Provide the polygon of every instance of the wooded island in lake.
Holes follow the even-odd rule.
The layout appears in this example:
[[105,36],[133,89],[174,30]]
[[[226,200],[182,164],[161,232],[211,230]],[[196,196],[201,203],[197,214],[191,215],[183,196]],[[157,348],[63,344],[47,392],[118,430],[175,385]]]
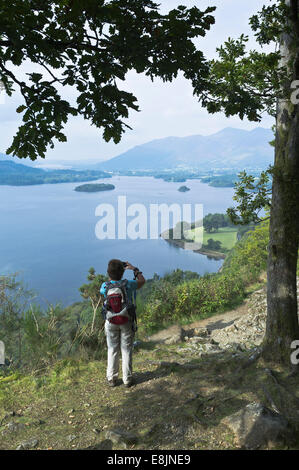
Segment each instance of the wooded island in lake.
[[102,183],[98,184],[84,184],[76,187],[75,190],[75,191],[80,192],[97,192],[113,190],[115,189],[115,186],[112,184],[107,184]]

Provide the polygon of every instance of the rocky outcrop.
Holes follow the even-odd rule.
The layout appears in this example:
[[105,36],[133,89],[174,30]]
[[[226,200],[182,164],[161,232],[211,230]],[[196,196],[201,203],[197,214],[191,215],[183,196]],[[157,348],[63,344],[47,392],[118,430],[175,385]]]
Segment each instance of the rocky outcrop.
[[288,435],[289,432],[287,420],[281,415],[276,413],[259,403],[254,402],[249,404],[245,407],[232,415],[224,418],[221,422],[232,430],[235,435],[236,442],[239,447],[247,449],[258,449],[265,446],[284,444],[285,439]]
[[[239,310],[240,315],[236,316],[231,315],[232,312],[215,317],[210,318],[209,324],[205,321],[199,322],[198,326],[180,331],[180,327],[173,327],[172,332],[177,331],[177,341],[182,333],[184,336],[177,350],[182,356],[181,360],[175,364],[182,367],[190,366],[196,368],[196,364],[184,364],[185,360],[189,361],[188,356],[202,357],[221,354],[225,351],[231,351],[235,357],[249,351],[251,355],[249,361],[259,357],[261,345],[265,334],[267,313],[267,303],[266,286],[250,295],[243,309]],[[246,449],[275,448],[285,445],[291,438],[288,420],[276,409],[271,410],[259,402],[253,402],[244,407],[233,414],[224,418],[221,422],[234,433],[236,445],[240,448]],[[166,337],[169,341],[169,335],[164,332],[159,332],[160,338]],[[299,295],[299,281],[297,287]],[[165,365],[161,362],[161,366]]]
[[17,446],[16,450],[28,450],[36,448],[38,444],[38,440],[35,438],[31,438],[27,440],[22,442]]
[[251,295],[247,303],[248,313],[235,321],[230,325],[225,328],[213,331],[211,335],[211,338],[218,343],[220,347],[224,349],[234,347],[239,344],[241,348],[248,349],[261,345],[265,333],[267,308],[266,293],[266,289],[260,289]]
[[[198,356],[214,354],[226,350],[231,350],[237,353],[259,349],[264,337],[266,326],[267,307],[266,292],[266,286],[250,295],[245,304],[239,311],[239,315],[234,315],[238,310],[215,317],[211,317],[208,322],[205,320],[192,327],[190,325],[183,328],[179,325],[175,325],[156,334],[150,337],[149,340],[154,342],[168,344],[173,344],[186,343],[178,348],[177,352],[192,353]],[[299,298],[299,280],[297,284]]]
[[[216,330],[211,334],[211,338],[218,343],[219,346],[224,349],[238,344],[244,349],[249,349],[260,346],[264,337],[266,328],[267,308],[266,287],[253,293],[250,297],[247,303],[248,308],[247,309],[248,313],[232,323],[232,325],[222,329]],[[299,281],[297,281],[297,294],[299,299]]]
[[113,444],[118,445],[119,445],[125,449],[127,449],[127,446],[133,445],[137,443],[138,441],[138,436],[130,432],[121,430],[119,429],[113,429],[115,430],[110,430],[106,431],[106,436],[105,434],[106,439],[112,441]]
[[183,329],[179,325],[175,325],[165,330],[163,330],[153,335],[149,338],[149,340],[154,342],[168,344],[170,345],[179,343],[183,341],[185,333]]

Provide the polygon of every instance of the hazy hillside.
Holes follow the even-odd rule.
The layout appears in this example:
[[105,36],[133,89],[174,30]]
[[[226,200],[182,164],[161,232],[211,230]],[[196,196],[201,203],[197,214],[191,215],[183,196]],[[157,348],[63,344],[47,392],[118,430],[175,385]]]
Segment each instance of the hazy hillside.
[[4,161],[0,161],[0,168],[1,176],[5,174],[8,175],[18,174],[35,175],[40,175],[44,174],[44,171],[40,169],[35,168],[25,165],[18,163],[14,163],[13,161],[5,160]]
[[52,170],[46,171],[41,169],[35,168],[8,160],[0,160],[0,185],[11,185],[20,186],[24,185],[47,184],[67,182],[77,182],[90,181],[102,178],[108,178],[111,176],[100,170],[87,170],[83,171],[67,170]]
[[184,137],[171,137],[155,140],[133,148],[126,152],[105,162],[97,164],[97,168],[110,171],[121,170],[152,170],[182,167],[205,169],[224,169],[265,168],[273,162],[274,152],[269,143],[273,138],[273,132],[269,129],[259,128],[249,131],[231,128],[227,128],[215,134],[208,136],[199,135]]
[[16,157],[0,152],[0,162],[5,161],[10,161],[17,164],[22,164],[28,166],[34,167],[36,164],[36,162],[31,160],[28,158],[24,159],[20,159],[17,157]]

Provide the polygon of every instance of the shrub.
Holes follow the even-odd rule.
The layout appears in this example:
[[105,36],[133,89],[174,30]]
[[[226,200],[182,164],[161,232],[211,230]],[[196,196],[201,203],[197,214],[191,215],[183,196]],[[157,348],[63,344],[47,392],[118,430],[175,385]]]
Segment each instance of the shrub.
[[252,230],[246,233],[237,244],[225,260],[223,267],[223,271],[241,277],[245,285],[247,285],[257,280],[261,272],[266,269],[268,252],[267,248],[269,239],[269,221],[263,221]]
[[220,273],[206,275],[198,279],[192,279],[186,280],[180,276],[180,282],[171,282],[172,277],[157,280],[151,285],[152,291],[148,296],[142,311],[139,316],[144,328],[150,331],[161,327],[172,322],[176,322],[197,316],[203,318],[233,305],[244,297],[247,286],[257,281],[262,271],[266,269],[269,225],[268,221],[264,221],[255,228],[245,234],[235,246],[226,259]]

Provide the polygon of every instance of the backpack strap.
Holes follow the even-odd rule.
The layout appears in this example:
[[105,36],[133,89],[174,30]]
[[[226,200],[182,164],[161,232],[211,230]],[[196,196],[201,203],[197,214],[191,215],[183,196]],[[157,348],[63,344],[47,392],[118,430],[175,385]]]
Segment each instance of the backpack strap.
[[107,281],[105,285],[105,294],[107,297],[107,293],[110,288],[112,288],[113,284],[111,281]]
[[110,282],[112,281],[107,281],[105,284],[105,299],[102,308],[102,316],[105,321],[107,318],[108,311],[107,306],[107,293],[110,288],[113,288],[114,283]]
[[127,286],[127,281],[126,279],[121,281],[120,282],[120,288],[121,288],[124,295],[125,303],[127,305],[128,305],[128,301]]

